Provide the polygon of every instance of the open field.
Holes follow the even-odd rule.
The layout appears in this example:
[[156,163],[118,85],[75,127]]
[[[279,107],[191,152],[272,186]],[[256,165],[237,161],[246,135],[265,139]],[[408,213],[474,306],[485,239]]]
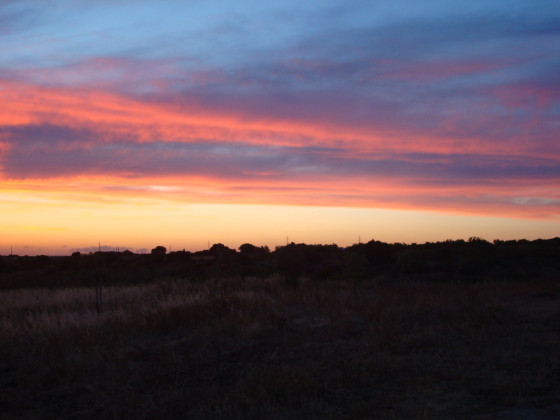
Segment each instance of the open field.
[[0,293],[0,403],[2,418],[402,418],[556,418],[560,417],[560,283],[551,280],[467,283],[379,279],[370,281],[285,281],[282,277],[274,276],[264,279],[178,280],[141,285],[105,287],[103,313],[96,314],[94,288],[5,290]]

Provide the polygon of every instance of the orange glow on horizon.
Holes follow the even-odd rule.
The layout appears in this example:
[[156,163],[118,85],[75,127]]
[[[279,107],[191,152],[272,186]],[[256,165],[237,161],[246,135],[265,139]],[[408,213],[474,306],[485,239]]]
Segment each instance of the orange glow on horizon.
[[244,242],[273,247],[285,244],[286,237],[295,242],[335,244],[346,246],[356,243],[359,235],[365,241],[373,239],[389,242],[413,242],[440,241],[448,239],[466,239],[471,236],[480,236],[490,240],[496,239],[545,238],[560,236],[560,220],[521,220],[512,218],[450,214],[424,211],[341,207],[291,206],[243,204],[193,204],[169,201],[155,198],[135,199],[122,199],[118,202],[93,202],[70,201],[65,197],[54,198],[48,194],[41,195],[9,194],[3,192],[0,210],[5,217],[0,229],[3,233],[0,243],[0,254],[7,254],[11,245],[19,255],[34,254],[69,255],[73,250],[92,250],[100,241],[103,246],[145,252],[157,245],[164,245],[170,250],[186,249],[192,251],[206,249],[208,243],[223,243],[235,249]]

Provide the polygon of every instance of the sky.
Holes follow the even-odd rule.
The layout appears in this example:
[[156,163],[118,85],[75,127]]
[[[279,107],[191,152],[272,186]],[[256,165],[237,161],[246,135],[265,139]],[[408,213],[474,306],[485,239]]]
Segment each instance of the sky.
[[478,236],[487,240],[560,237],[560,3],[556,0],[509,0],[281,1],[166,1],[4,0],[0,2],[0,253],[65,255],[77,250],[122,249],[145,252],[158,245],[195,251],[219,242],[234,248],[245,242],[272,247],[290,242],[351,244],[372,239],[390,242],[418,243]]

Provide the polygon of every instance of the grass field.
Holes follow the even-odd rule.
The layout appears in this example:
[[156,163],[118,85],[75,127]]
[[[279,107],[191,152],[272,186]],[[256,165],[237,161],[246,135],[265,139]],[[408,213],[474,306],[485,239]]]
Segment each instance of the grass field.
[[560,282],[534,281],[463,283],[379,279],[365,282],[324,282],[301,279],[292,283],[275,276],[265,279],[227,279],[199,282],[177,280],[144,285],[104,288],[103,313],[96,313],[94,288],[8,290],[0,292],[0,418],[76,418],[223,418],[227,419],[340,418],[560,418]]

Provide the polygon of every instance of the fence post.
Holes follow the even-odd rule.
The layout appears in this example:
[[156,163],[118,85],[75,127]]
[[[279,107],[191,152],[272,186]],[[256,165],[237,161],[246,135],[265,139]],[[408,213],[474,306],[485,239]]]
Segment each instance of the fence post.
[[96,305],[97,313],[100,314],[102,313],[102,275],[100,274],[96,283]]

